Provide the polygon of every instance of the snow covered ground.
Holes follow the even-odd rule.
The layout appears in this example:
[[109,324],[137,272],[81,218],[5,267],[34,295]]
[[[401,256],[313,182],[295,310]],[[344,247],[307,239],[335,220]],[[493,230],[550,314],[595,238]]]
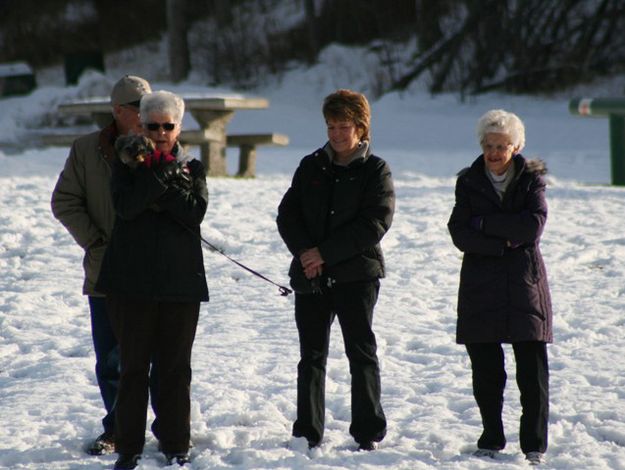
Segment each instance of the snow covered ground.
[[[625,316],[623,312],[625,297],[625,189],[609,186],[608,120],[570,117],[566,99],[544,99],[489,95],[462,104],[454,97],[411,93],[389,95],[373,104],[373,148],[392,165],[397,192],[397,210],[394,224],[383,243],[388,266],[374,320],[382,371],[383,403],[388,420],[388,434],[377,452],[359,453],[348,432],[350,420],[350,378],[338,324],[333,331],[327,383],[327,431],[322,447],[310,454],[303,443],[289,439],[295,412],[295,385],[298,345],[293,316],[293,297],[280,297],[276,288],[247,273],[217,254],[204,252],[211,301],[203,306],[193,355],[192,418],[192,468],[445,469],[527,468],[518,444],[519,402],[511,353],[504,417],[509,445],[496,461],[484,461],[471,455],[480,432],[480,418],[471,393],[469,364],[464,348],[454,343],[456,295],[461,255],[452,245],[445,225],[453,204],[454,174],[477,156],[479,150],[473,130],[478,117],[489,108],[502,107],[519,114],[527,125],[527,156],[540,156],[550,168],[548,198],[550,213],[542,244],[553,295],[555,343],[549,347],[551,371],[550,444],[545,469],[625,469]],[[0,153],[0,467],[15,469],[110,469],[116,456],[89,457],[83,447],[101,431],[102,406],[96,383],[86,297],[82,297],[81,251],[49,211],[50,195],[68,152],[64,148],[12,149]],[[259,148],[257,180],[209,179],[210,203],[202,229],[204,236],[233,257],[281,283],[286,283],[289,256],[275,229],[276,208],[300,157],[324,143],[325,131],[319,110],[322,97],[343,83],[327,83],[317,74],[295,72],[278,87],[254,93],[271,99],[269,110],[238,112],[229,128],[233,131],[285,132],[292,144],[284,149]],[[84,94],[89,84],[84,80],[77,88],[43,87],[28,97],[3,100],[0,120],[6,141],[23,140],[29,123],[37,122],[57,102]],[[165,463],[150,432],[140,469],[162,468]],[[154,86],[181,92],[203,90],[194,84]],[[236,165],[236,151],[230,150],[230,166]]]

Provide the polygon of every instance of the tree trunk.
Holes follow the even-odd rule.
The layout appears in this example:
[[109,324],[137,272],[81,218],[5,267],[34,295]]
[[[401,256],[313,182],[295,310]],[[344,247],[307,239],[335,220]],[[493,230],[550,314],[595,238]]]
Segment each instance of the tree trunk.
[[187,36],[188,27],[186,17],[186,10],[185,6],[186,0],[167,0],[167,16],[169,47],[169,55],[170,77],[174,84],[187,78],[190,68],[190,57]]
[[320,48],[319,33],[317,18],[315,11],[315,0],[304,0],[305,7],[308,38],[308,62],[312,64],[316,61],[316,58]]

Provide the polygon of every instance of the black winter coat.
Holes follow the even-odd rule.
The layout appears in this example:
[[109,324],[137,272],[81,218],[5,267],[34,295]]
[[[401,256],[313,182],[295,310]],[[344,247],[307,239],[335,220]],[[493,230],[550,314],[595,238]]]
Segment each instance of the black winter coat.
[[325,150],[321,149],[303,158],[293,177],[291,186],[285,194],[278,208],[277,224],[280,234],[293,256],[289,272],[292,286],[297,293],[306,293],[311,291],[310,281],[305,278],[299,259],[300,252],[317,246],[324,261],[323,271],[325,282],[339,283],[377,279],[385,276],[384,258],[379,242],[391,226],[395,203],[395,194],[390,168],[384,160],[369,153],[363,158],[358,158],[346,167],[334,166]]
[[106,251],[96,289],[104,294],[113,293],[146,300],[176,302],[208,301],[208,291],[205,276],[199,226],[204,217],[208,202],[208,193],[204,167],[200,161],[194,159],[186,162],[191,178],[191,184],[163,183],[154,170],[141,166],[134,171],[118,160],[113,167],[111,189],[116,216],[111,239]]
[[[542,162],[525,160],[520,154],[512,158],[516,174],[504,194],[503,201],[499,198],[486,174],[483,156],[478,157],[471,167],[462,171],[457,180],[455,195],[456,201],[448,225],[453,242],[464,253],[460,277],[458,304],[457,343],[541,341],[552,342],[552,309],[545,267],[539,247],[539,242],[547,217],[547,206],[545,198],[545,183],[541,175],[545,172]],[[483,216],[482,230],[472,228],[470,222],[472,216]],[[517,248],[507,248],[506,241],[521,243]]]

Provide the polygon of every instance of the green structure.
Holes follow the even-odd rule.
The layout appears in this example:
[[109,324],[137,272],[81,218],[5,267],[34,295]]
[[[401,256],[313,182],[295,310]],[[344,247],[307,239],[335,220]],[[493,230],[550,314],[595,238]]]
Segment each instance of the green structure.
[[569,102],[569,110],[573,115],[587,116],[608,117],[609,121],[610,149],[611,155],[611,176],[613,185],[625,186],[625,98],[575,98]]

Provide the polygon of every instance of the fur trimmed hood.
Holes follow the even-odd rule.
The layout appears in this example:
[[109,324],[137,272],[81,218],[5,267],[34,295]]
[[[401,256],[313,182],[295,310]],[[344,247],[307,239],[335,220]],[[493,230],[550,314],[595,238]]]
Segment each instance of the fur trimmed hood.
[[544,175],[548,173],[547,166],[543,160],[536,158],[531,159],[526,159],[525,164],[526,162],[526,170],[531,173],[536,173],[540,175]]

